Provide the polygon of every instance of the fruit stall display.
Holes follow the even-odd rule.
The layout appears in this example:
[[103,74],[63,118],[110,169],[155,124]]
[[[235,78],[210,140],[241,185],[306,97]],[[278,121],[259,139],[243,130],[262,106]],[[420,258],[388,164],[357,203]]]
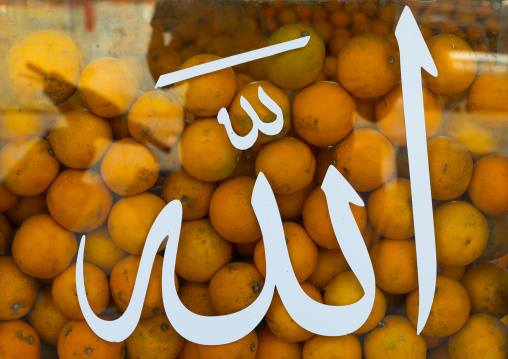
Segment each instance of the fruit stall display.
[[[475,358],[508,358],[508,7],[500,1],[268,1],[167,1],[0,2],[0,73],[3,79],[0,91],[0,358],[352,358]],[[146,237],[159,212],[174,199],[182,202],[183,219],[175,268],[179,299],[190,311],[204,316],[227,315],[248,307],[261,294],[266,274],[265,250],[261,230],[250,201],[257,176],[262,171],[275,194],[294,275],[310,298],[328,305],[347,305],[359,301],[365,293],[338,245],[322,184],[329,165],[335,167],[363,199],[365,206],[349,205],[370,255],[376,279],[374,307],[365,323],[356,332],[340,337],[319,336],[302,328],[289,316],[277,292],[262,322],[251,333],[234,343],[216,346],[199,345],[183,338],[168,321],[162,299],[163,242],[154,261],[141,318],[135,331],[124,342],[112,343],[98,337],[83,318],[76,291],[76,254],[82,235],[86,235],[84,275],[88,301],[94,313],[105,319],[118,319],[129,305]],[[405,5],[411,9],[439,73],[435,78],[422,69],[423,97],[438,268],[434,301],[422,334],[417,335],[419,295],[412,199],[403,107],[399,49],[394,30]],[[155,84],[161,75],[302,37],[311,36],[306,47],[221,70],[156,89]],[[274,122],[276,117],[258,98],[259,86],[282,110],[283,128],[277,135],[259,134],[255,144],[244,151],[234,147],[216,115],[226,107],[234,132],[243,137],[254,127],[240,100],[246,99],[264,123]]]

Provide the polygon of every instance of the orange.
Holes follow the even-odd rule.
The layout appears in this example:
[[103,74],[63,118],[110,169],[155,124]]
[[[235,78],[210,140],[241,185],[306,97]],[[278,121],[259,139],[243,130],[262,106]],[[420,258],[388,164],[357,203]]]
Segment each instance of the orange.
[[384,95],[390,91],[397,83],[400,79],[400,61],[397,47],[382,35],[371,33],[364,33],[356,36],[350,39],[343,47],[338,55],[337,62],[337,74],[339,82],[343,87],[356,97],[365,98],[370,98]]
[[[316,82],[300,91],[295,97],[292,104],[292,120],[296,131],[302,139],[311,144],[322,147],[333,145],[343,139],[353,128],[355,117],[356,104],[352,96],[339,85],[333,82]],[[316,107],[316,103],[321,104]]]
[[311,25],[314,30],[316,31],[323,41],[325,45],[328,44],[332,36],[334,29],[331,23],[326,19],[318,19],[313,21]]
[[508,89],[508,69],[505,67],[494,67],[480,72],[468,91],[467,100],[467,107],[476,117],[479,122],[486,126],[493,128],[504,128],[508,127],[508,119],[507,121],[508,107],[505,97],[503,95]]
[[[276,290],[270,306],[265,316],[266,322],[269,328],[274,335],[283,340],[289,342],[300,342],[308,339],[314,336],[314,334],[304,329],[293,320],[285,308],[277,291]],[[319,303],[323,303],[323,299],[321,294],[318,289],[308,282],[304,282],[300,284],[304,292],[311,298]]]
[[432,199],[443,200],[450,200],[459,197],[467,190],[473,171],[473,159],[466,146],[465,146],[458,141],[450,137],[440,136],[429,140],[427,144]]
[[[334,33],[328,44],[328,49],[329,53],[330,53],[336,57],[351,37],[350,31],[346,28],[339,27],[334,30]],[[335,79],[337,76],[337,66],[336,65],[334,71]],[[337,62],[337,58],[335,58],[335,66]]]
[[443,204],[434,210],[434,222],[437,260],[444,265],[456,266],[469,264],[479,257],[485,248],[488,240],[488,231],[487,222],[485,216],[472,205],[466,202],[457,201]]
[[22,106],[12,104],[14,105],[1,105],[2,109],[0,111],[0,144],[4,144],[8,142],[32,136],[43,137],[50,128],[49,116],[46,112],[20,107]]
[[211,304],[209,297],[209,292],[208,290],[209,286],[209,282],[200,282],[202,283],[186,281],[180,287],[178,293],[179,298],[183,305],[192,312],[204,316],[212,316],[217,315]]
[[[308,279],[309,277],[314,271],[317,265],[318,257],[318,249],[316,245],[309,236],[303,227],[296,223],[290,222],[282,222],[287,249],[291,263],[295,276],[299,283],[301,283]],[[256,267],[262,276],[266,278],[266,264],[265,251],[263,239],[261,239],[257,244],[254,253],[254,260]]]
[[249,306],[260,294],[264,284],[264,279],[254,265],[243,262],[234,262],[228,264],[217,271],[213,276],[209,284],[209,299],[212,306],[218,315],[223,315],[237,312]]
[[91,170],[83,170],[67,169],[60,173],[50,186],[47,193],[47,203],[50,214],[60,225],[74,232],[85,232],[93,230],[101,226],[106,220],[112,205],[112,196],[108,189],[99,175],[95,172]]
[[300,343],[292,343],[282,340],[273,334],[267,326],[263,325],[256,330],[258,337],[258,349],[256,359],[269,359],[273,358],[288,359],[302,359],[302,347]]
[[492,260],[500,258],[507,254],[508,254],[508,216],[501,216],[499,217],[487,217],[487,221],[489,229],[489,236],[487,244],[485,250],[479,258],[481,260]]
[[454,266],[449,266],[438,263],[437,264],[437,274],[440,275],[454,279],[458,281],[462,278],[466,270],[466,265]]
[[48,279],[54,278],[66,269],[72,260],[77,250],[77,242],[73,233],[63,228],[48,214],[37,214],[24,221],[15,234],[12,246],[12,256],[18,267],[25,273],[35,278]]
[[59,104],[72,96],[76,89],[82,66],[82,60],[80,52],[74,41],[62,33],[51,30],[33,31],[21,39],[11,47],[7,54],[6,63],[9,84],[13,92],[25,106],[41,109],[48,108],[54,104]]
[[383,319],[376,328],[365,337],[364,344],[364,354],[367,359],[411,358],[418,359],[424,359],[426,356],[426,345],[424,339],[416,334],[416,330],[409,322],[406,318],[396,315],[389,315]]
[[97,116],[86,110],[73,110],[65,114],[57,123],[50,133],[48,137],[49,142],[55,155],[60,162],[69,168],[80,169],[88,168],[100,161],[112,142],[112,130],[108,121]]
[[416,259],[416,248],[414,240],[398,239],[381,239],[373,245],[369,252],[373,267],[377,285],[386,292],[394,294],[403,294],[408,293],[414,290],[418,287],[418,279]]
[[[404,112],[402,97],[402,85],[399,84],[386,94],[377,100],[375,106],[375,114],[377,129],[396,145],[401,146],[407,146],[406,139],[406,132]],[[422,87],[425,117],[426,134],[427,138],[433,137],[438,131],[440,127],[442,114],[441,104],[439,97],[426,88]]]
[[92,359],[98,358],[119,359],[124,358],[125,352],[125,342],[109,342],[101,338],[95,334],[84,320],[70,320],[62,329],[58,338],[57,349],[59,358],[64,359],[74,358],[80,356]]
[[151,148],[167,149],[176,143],[184,128],[184,110],[174,97],[159,90],[147,92],[137,98],[130,109],[128,114],[127,125],[130,133],[133,138],[142,144]]
[[183,168],[170,174],[165,180],[162,186],[162,191],[161,196],[167,204],[176,199],[182,203],[182,216],[183,220],[192,220],[201,218],[207,215],[211,198],[217,186],[215,182],[211,182],[201,181],[189,175]]
[[[176,50],[169,47],[157,47],[149,50],[147,57],[147,65],[154,82],[157,82],[160,76],[178,70],[182,63],[180,56]],[[172,39],[176,39],[178,36],[172,36]]]
[[28,138],[10,142],[1,148],[0,153],[0,180],[5,187],[10,191],[21,196],[32,196],[37,195],[45,191],[58,174],[60,164],[53,151],[48,141],[37,137],[28,137]]
[[149,149],[138,142],[131,138],[124,138],[112,144],[106,153],[101,163],[101,174],[104,181],[110,190],[118,194],[125,196],[131,196],[144,192],[153,186],[157,180],[160,168],[159,162],[155,154]]
[[508,314],[508,270],[496,264],[495,263],[483,263],[473,264],[465,273],[461,281],[467,292],[471,301],[471,313],[486,313],[501,318]]
[[114,243],[110,234],[106,226],[101,226],[101,227],[93,231],[86,233],[86,241],[84,255],[84,260],[89,263],[93,264],[100,268],[105,274],[109,276],[113,268],[117,262],[124,258],[127,254]]
[[[127,197],[123,197],[114,204],[109,215],[107,224],[109,232],[114,243],[123,250],[131,254],[140,255],[142,254],[145,242],[149,232],[158,215],[166,205],[162,199],[152,193],[146,192],[138,195]],[[162,250],[165,246],[163,242],[158,250]]]
[[251,202],[252,193],[255,181],[252,177],[241,176],[228,180],[217,187],[210,201],[209,216],[211,222],[218,234],[227,240],[234,243],[247,243],[256,241],[262,236],[260,227],[253,209]]
[[139,321],[133,333],[126,339],[125,343],[129,358],[145,358],[150,357],[154,358],[161,357],[169,359],[176,359],[183,348],[184,340],[171,325],[165,314],[160,314],[152,318],[142,319]]
[[256,174],[263,172],[271,186],[274,193],[279,194],[291,194],[300,191],[310,184],[314,175],[316,163],[314,156],[306,144],[298,139],[289,137],[286,137],[266,145],[260,150],[256,159],[255,166]]
[[183,168],[192,176],[202,181],[216,181],[224,179],[233,173],[241,156],[241,151],[232,145],[225,129],[215,118],[204,118],[196,121],[187,126],[180,139],[178,146],[178,156]]
[[20,196],[14,193],[9,190],[1,183],[0,184],[0,212],[4,212],[9,210],[15,207],[17,204],[20,198]]
[[124,62],[118,59],[110,57],[104,57],[96,60],[88,64],[82,71],[79,81],[78,89],[80,97],[87,108],[93,113],[100,117],[109,118],[119,116],[128,111],[131,105],[138,95],[138,83],[136,78]]
[[301,216],[303,210],[304,202],[308,196],[316,186],[316,184],[313,180],[309,185],[300,191],[287,195],[275,195],[275,197],[282,220],[288,220],[295,219]]
[[302,88],[308,85],[316,80],[322,70],[325,56],[325,46],[322,38],[312,27],[299,23],[292,23],[280,27],[274,31],[266,43],[266,47],[308,36],[311,36],[305,47],[271,56],[263,59],[264,67],[268,78],[276,85],[284,89],[294,90]]
[[426,42],[437,69],[438,73],[437,78],[424,71],[422,73],[423,82],[429,89],[439,95],[450,96],[458,94],[468,89],[475,79],[477,70],[477,63],[473,51],[467,42],[454,35],[448,34],[443,34],[430,37]]
[[47,191],[35,196],[20,196],[18,201],[15,206],[5,212],[9,218],[14,224],[19,225],[25,220],[30,217],[36,214],[49,213],[46,201],[46,197]]
[[[123,312],[126,310],[132,295],[136,279],[140,261],[140,256],[131,255],[126,257],[117,263],[113,269],[110,278],[110,286],[112,298],[119,309]],[[162,296],[162,286],[161,281],[163,257],[157,254],[155,257],[141,314],[141,318],[145,319],[156,316],[160,312],[164,312]]]
[[13,234],[11,226],[7,218],[4,213],[0,213],[0,256],[5,255],[10,248],[11,247],[12,237]]
[[38,333],[27,323],[21,320],[13,320],[11,321],[0,322],[0,356],[4,358],[17,359],[38,359],[41,355],[41,343]]
[[183,348],[182,349],[178,357],[178,359],[201,359],[201,358],[198,352],[198,348],[200,345],[190,341],[186,340],[184,340]]
[[349,335],[333,337],[328,337],[317,335],[305,341],[303,348],[303,359],[331,358],[350,359],[362,359],[362,349],[359,338],[351,334]]
[[206,282],[210,280],[216,272],[230,261],[232,253],[232,246],[231,242],[227,241],[216,232],[208,218],[205,218],[196,220],[183,222],[182,224],[176,259],[175,270],[178,275],[186,280],[194,282]]
[[245,73],[238,73],[236,74],[237,92],[238,92],[243,89],[246,85],[254,81],[254,79],[249,75]]
[[28,320],[30,324],[37,332],[43,341],[51,345],[56,346],[58,339],[61,330],[69,320],[55,305],[51,292],[51,287],[46,287],[40,290],[36,303],[28,315]]
[[448,350],[452,359],[469,359],[478,358],[501,359],[505,358],[508,354],[508,328],[497,318],[484,313],[477,313],[471,315],[463,328],[449,339],[448,344]]
[[351,16],[347,11],[338,9],[340,10],[336,10],[330,14],[330,18],[329,18],[332,25],[338,28],[343,27],[348,27],[351,21]]
[[381,134],[377,131],[372,129],[359,129],[353,131],[335,146],[333,161],[335,166],[356,191],[363,192],[374,190],[379,187],[384,183],[394,174],[395,168],[395,152],[392,144]]
[[36,280],[23,272],[17,267],[12,257],[8,256],[0,256],[0,268],[2,275],[0,278],[0,289],[3,293],[0,299],[0,320],[14,320],[22,317],[29,312],[35,303],[38,289]]
[[446,115],[443,125],[443,135],[456,139],[466,146],[475,160],[480,158],[488,154],[501,151],[506,143],[508,131],[501,129],[495,129],[484,126],[467,110],[465,106],[460,106]]
[[373,228],[382,236],[393,239],[408,239],[414,235],[413,214],[411,191],[410,180],[403,178],[394,178],[370,194],[367,204],[368,217]]
[[[54,279],[52,286],[52,297],[57,308],[60,309],[65,316],[71,319],[85,319],[82,312],[77,296],[76,281],[76,264],[72,264],[63,272]],[[83,271],[84,281],[87,299],[93,312],[97,315],[103,312],[106,308],[109,302],[110,297],[109,286],[109,282],[104,272],[94,265],[89,263],[83,263]]]
[[234,342],[227,344],[214,346],[200,345],[196,348],[200,358],[215,359],[227,359],[232,358],[253,359],[257,358],[256,355],[258,348],[258,338],[256,332],[253,330],[244,337]]
[[[334,231],[330,217],[326,196],[321,187],[316,187],[309,195],[305,201],[302,212],[303,220],[303,224],[307,232],[314,242],[323,248],[336,250],[340,249],[335,231]],[[367,208],[349,204],[359,230],[361,233],[365,229],[367,222]]]
[[[216,116],[221,108],[228,107],[236,93],[236,78],[235,73],[232,68],[226,68],[221,70],[185,80],[174,85],[183,106],[186,110],[199,117],[205,117]],[[180,70],[190,68],[194,66],[219,60],[219,56],[208,54],[202,54],[193,56],[187,60],[180,66]]]
[[474,205],[483,212],[488,215],[497,216],[503,216],[508,214],[508,155],[500,154],[491,154],[480,159],[474,164],[472,177],[468,190],[469,195]]
[[350,27],[351,35],[356,36],[363,33],[372,33],[371,28],[371,24],[369,21],[368,15],[366,13],[362,12],[354,12],[350,15],[352,15],[352,23]]
[[281,131],[275,135],[267,135],[259,131],[256,143],[263,144],[274,141],[286,135],[291,125],[291,106],[290,101],[286,93],[276,86],[269,82],[265,81],[256,81],[245,85],[235,96],[229,108],[229,115],[233,129],[240,136],[245,136],[250,133],[253,127],[253,121],[241,105],[242,96],[253,108],[261,121],[265,123],[270,123],[276,121],[276,114],[270,111],[266,106],[262,104],[259,98],[258,92],[260,88],[279,106],[282,112],[283,119],[283,126]]
[[[352,271],[348,270],[337,275],[330,281],[326,287],[324,295],[324,300],[325,304],[339,306],[347,305],[355,303],[363,297],[365,293],[360,283],[355,275]],[[375,297],[372,309],[369,316],[361,327],[354,332],[354,334],[363,334],[368,332],[375,328],[384,317],[386,313],[386,300],[382,291],[377,286],[375,289]]]
[[[454,334],[460,330],[466,322],[469,316],[471,306],[467,291],[459,282],[454,279],[438,275],[436,281],[436,289],[429,317],[421,333],[427,336],[441,338]],[[406,310],[410,321],[416,329],[418,319],[419,301],[419,290],[417,289],[408,295],[406,301]]]

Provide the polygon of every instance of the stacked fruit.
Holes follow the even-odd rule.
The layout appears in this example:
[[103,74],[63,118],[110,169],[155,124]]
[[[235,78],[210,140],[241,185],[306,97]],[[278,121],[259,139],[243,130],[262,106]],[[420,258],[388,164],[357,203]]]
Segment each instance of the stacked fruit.
[[[100,58],[83,66],[79,49],[69,37],[51,30],[30,33],[11,46],[4,63],[10,89],[2,102],[0,128],[0,357],[39,357],[41,341],[57,348],[58,357],[149,358],[324,358],[339,354],[344,358],[506,358],[508,348],[508,270],[508,157],[506,147],[508,121],[508,68],[478,61],[478,51],[487,51],[487,59],[494,58],[495,42],[485,37],[495,35],[495,8],[483,3],[463,9],[448,1],[418,9],[421,28],[439,73],[437,79],[423,72],[423,92],[438,264],[437,290],[429,319],[420,336],[416,334],[418,307],[418,280],[398,49],[393,29],[401,4],[323,2],[312,6],[277,1],[260,6],[253,3],[220,7],[203,1],[181,11],[181,21],[167,23],[156,13],[147,61],[154,79],[167,72],[191,67],[237,53],[310,35],[310,42],[303,48],[187,80],[160,90],[139,91],[142,72],[133,58]],[[302,329],[289,315],[277,293],[262,323],[243,339],[223,346],[202,346],[183,339],[168,322],[162,300],[161,276],[165,242],[155,259],[140,321],[134,333],[123,343],[108,343],[95,335],[84,320],[76,295],[74,260],[80,236],[86,234],[84,274],[88,301],[93,311],[105,319],[117,319],[129,305],[147,233],[165,204],[176,199],[182,202],[183,219],[175,270],[180,300],[192,312],[206,316],[231,314],[247,307],[261,294],[266,274],[265,254],[261,230],[250,202],[256,177],[262,171],[272,187],[281,214],[287,247],[296,278],[310,298],[327,305],[349,305],[365,294],[339,247],[321,185],[329,165],[335,166],[364,200],[365,207],[350,206],[371,257],[377,285],[373,309],[364,325],[351,335],[325,338]],[[279,135],[260,134],[252,148],[242,151],[234,147],[216,116],[221,108],[227,108],[234,131],[243,137],[254,127],[239,99],[246,98],[263,122],[274,122],[276,117],[258,98],[259,86],[281,108],[284,125]],[[445,9],[458,28],[433,22]],[[163,43],[166,31],[172,32],[169,44]],[[265,40],[264,32],[274,32]]]

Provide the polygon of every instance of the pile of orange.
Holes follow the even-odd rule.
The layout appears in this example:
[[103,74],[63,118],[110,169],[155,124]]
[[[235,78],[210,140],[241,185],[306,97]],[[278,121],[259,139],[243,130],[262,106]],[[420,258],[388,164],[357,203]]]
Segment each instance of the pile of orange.
[[[1,63],[7,76],[8,89],[0,104],[0,358],[40,358],[41,350],[62,358],[358,358],[506,358],[508,354],[508,121],[508,67],[494,64],[500,19],[495,3],[450,2],[410,3],[439,72],[437,79],[422,71],[427,141],[438,265],[435,298],[427,324],[417,336],[419,296],[412,202],[400,78],[400,59],[394,28],[404,2],[347,2],[289,3],[278,1],[221,6],[205,1],[191,9],[183,7],[170,14],[156,13],[145,68],[134,58],[102,58],[84,63],[76,43],[61,32],[43,30],[16,37]],[[179,298],[190,311],[207,317],[238,312],[254,302],[263,289],[266,267],[262,233],[250,202],[257,175],[262,171],[273,189],[283,222],[286,243],[295,276],[308,296],[325,305],[351,305],[365,293],[342,253],[331,224],[326,197],[320,186],[329,166],[334,165],[363,199],[366,207],[350,206],[370,254],[377,285],[373,309],[363,327],[343,337],[322,337],[303,329],[289,316],[277,292],[263,321],[249,335],[234,343],[217,346],[198,345],[182,338],[168,321],[162,299],[161,275],[165,241],[155,259],[138,328],[124,343],[109,343],[96,336],[85,321],[77,300],[74,262],[80,237],[86,233],[84,276],[88,300],[93,311],[105,319],[117,319],[129,304],[147,234],[160,211],[173,199],[182,202],[183,220],[175,269]],[[312,37],[306,47],[187,80],[162,89],[140,91],[142,73],[149,70],[156,81],[162,74],[305,36]],[[253,126],[239,99],[246,98],[264,123],[274,122],[276,116],[258,100],[260,86],[282,110],[283,128],[279,135],[260,135],[252,147],[242,152],[232,145],[224,127],[216,120],[219,110],[226,107],[235,133],[246,136]]]

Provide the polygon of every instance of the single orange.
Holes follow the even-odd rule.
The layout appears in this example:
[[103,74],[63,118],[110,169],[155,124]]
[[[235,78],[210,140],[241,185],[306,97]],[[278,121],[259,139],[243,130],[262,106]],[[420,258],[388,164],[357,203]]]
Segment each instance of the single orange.
[[[321,147],[333,145],[343,139],[353,128],[355,117],[356,104],[352,96],[338,84],[331,82],[317,82],[299,91],[295,97],[292,104],[292,120],[296,131],[302,139],[311,144]],[[319,102],[320,106],[315,105]]]
[[39,214],[31,217],[24,221],[15,234],[12,246],[12,256],[18,267],[25,273],[35,278],[48,279],[54,278],[66,269],[71,262],[77,250],[77,242],[74,234],[60,226],[49,214]]
[[416,334],[416,330],[409,322],[406,318],[396,315],[389,315],[380,322],[377,328],[372,331],[365,337],[364,344],[364,353],[366,358],[371,359],[411,358],[416,359],[425,359],[427,351],[425,340]]
[[50,186],[47,193],[47,203],[50,214],[60,225],[74,232],[85,232],[93,230],[101,226],[106,220],[112,205],[113,200],[112,195],[104,183],[101,177],[95,172],[91,170],[83,170],[67,169],[60,173]]
[[449,339],[448,346],[450,357],[454,359],[457,358],[471,359],[476,358],[505,359],[508,354],[508,328],[497,318],[488,314],[482,313],[475,313],[470,316],[463,328]]
[[439,75],[435,77],[424,71],[422,72],[423,82],[430,90],[439,95],[450,96],[458,94],[468,89],[475,79],[477,70],[477,64],[474,53],[468,43],[454,35],[448,34],[443,34],[430,37],[426,42],[435,63]]
[[400,79],[400,56],[397,47],[382,35],[371,33],[364,33],[356,36],[350,39],[343,47],[338,55],[337,62],[337,76],[340,84],[353,95],[362,98],[370,98],[384,95],[390,91],[397,83]]
[[227,240],[234,243],[247,243],[256,241],[262,236],[260,227],[253,209],[251,202],[252,193],[255,183],[253,178],[245,176],[241,176],[231,179],[219,185],[213,194],[210,202],[209,213],[209,217],[212,224],[218,234]]
[[[318,248],[302,226],[293,222],[282,222],[287,249],[291,263],[295,276],[299,283],[301,283],[308,279],[309,277],[314,271],[317,265],[318,257]],[[257,269],[263,277],[266,277],[266,264],[265,251],[263,239],[261,239],[257,244],[254,253],[254,261]]]
[[[457,280],[443,276],[438,275],[436,279],[436,289],[430,313],[422,333],[427,336],[440,338],[447,337],[459,331],[464,325],[469,317],[471,305],[466,289]],[[417,289],[408,295],[406,301],[406,310],[410,321],[415,328],[417,326],[419,306],[419,290]]]
[[418,287],[418,279],[416,259],[416,246],[414,240],[408,239],[382,239],[375,243],[369,252],[373,267],[377,285],[386,292],[394,294],[403,294],[408,293],[414,290]]
[[470,197],[474,205],[483,212],[488,215],[497,216],[505,216],[508,212],[508,155],[496,153],[483,157],[474,164],[472,176],[468,191]]
[[79,94],[84,104],[90,111],[98,116],[106,118],[110,118],[121,115],[128,111],[138,94],[138,84],[137,79],[125,63],[116,58],[108,57],[104,57],[91,62],[83,70],[80,76],[78,88]]
[[374,190],[379,187],[384,183],[394,174],[396,161],[395,150],[389,140],[376,130],[370,129],[359,129],[353,131],[334,147],[333,163],[336,167],[356,191],[363,192]]
[[186,280],[194,282],[208,282],[220,268],[230,262],[232,253],[232,244],[220,236],[212,226],[211,221],[207,218],[188,221],[184,221],[181,228],[176,259],[175,270],[178,275]]
[[309,36],[310,38],[306,46],[302,48],[268,57],[263,60],[266,73],[269,79],[278,86],[284,89],[296,90],[304,87],[315,81],[321,72],[325,56],[325,46],[322,38],[312,27],[299,23],[293,23],[282,26],[274,31],[265,44],[269,46],[300,38]]
[[178,156],[183,168],[192,176],[202,181],[216,181],[224,179],[233,173],[237,165],[241,155],[241,151],[234,147],[230,141],[225,128],[218,122],[216,118],[205,118],[196,121],[187,126],[180,139],[178,146]]
[[229,115],[233,129],[239,136],[245,136],[250,133],[253,127],[253,123],[251,118],[243,108],[241,104],[242,96],[253,108],[261,121],[265,123],[273,123],[276,119],[276,114],[269,110],[259,99],[258,90],[260,88],[273,100],[282,111],[283,121],[282,129],[277,135],[267,135],[259,131],[256,143],[263,144],[274,141],[285,136],[291,125],[291,107],[290,100],[285,92],[270,82],[264,81],[255,81],[244,86],[235,96],[229,108]]
[[393,239],[408,239],[414,235],[413,213],[411,191],[410,180],[403,178],[394,178],[370,194],[367,205],[368,218],[373,228],[382,236]]
[[129,111],[127,121],[129,132],[134,139],[146,146],[152,148],[167,149],[176,143],[184,129],[184,113],[183,109],[174,96],[169,95],[159,90],[146,92],[136,99]]
[[41,344],[39,335],[32,326],[21,320],[12,320],[8,321],[0,322],[0,357],[14,359],[38,359],[41,355]]
[[[166,204],[161,198],[149,192],[145,192],[135,196],[123,197],[114,204],[109,215],[107,224],[109,233],[114,243],[121,249],[131,254],[138,255],[142,254],[146,239],[151,228],[157,217]],[[159,248],[160,251],[166,246],[164,241]]]
[[303,189],[311,183],[314,175],[316,163],[314,156],[306,144],[298,139],[290,137],[285,137],[262,147],[257,156],[255,166],[256,174],[263,172],[271,186],[274,193],[279,194],[289,194],[297,192]]
[[0,256],[0,267],[2,275],[0,278],[0,289],[3,293],[0,299],[0,321],[19,319],[30,311],[35,303],[38,289],[36,280],[23,272],[17,267],[12,257],[8,256]]
[[0,180],[5,187],[10,191],[21,196],[32,196],[37,195],[47,190],[49,186],[58,174],[60,164],[53,151],[48,141],[37,137],[30,137],[28,138],[10,142],[1,148],[0,153]]
[[[236,78],[235,73],[232,68],[226,68],[221,70],[185,80],[174,85],[183,106],[186,110],[199,117],[205,117],[216,116],[221,108],[228,108],[236,93]],[[187,60],[180,66],[180,70],[215,61],[220,59],[220,57],[212,54],[200,54],[192,57]]]
[[487,244],[489,232],[485,216],[471,204],[463,201],[447,202],[434,210],[434,225],[436,244],[436,252],[437,260],[444,265],[457,266],[470,264],[481,255]]
[[264,284],[264,279],[254,265],[244,262],[234,262],[228,264],[217,271],[213,276],[209,284],[209,296],[210,302],[217,314],[222,315],[234,313],[239,311],[249,306],[260,294]]
[[100,161],[112,142],[112,130],[108,121],[97,116],[86,110],[73,110],[65,114],[57,123],[50,133],[48,139],[53,151],[60,162],[69,168],[82,169],[88,168]]

